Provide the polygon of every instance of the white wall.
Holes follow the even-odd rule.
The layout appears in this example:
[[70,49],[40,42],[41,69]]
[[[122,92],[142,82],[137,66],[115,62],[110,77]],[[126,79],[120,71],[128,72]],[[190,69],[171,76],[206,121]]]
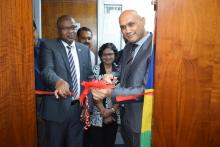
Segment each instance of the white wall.
[[[122,11],[126,10],[127,9],[135,9],[141,16],[145,17],[145,29],[148,31],[153,32],[154,28],[154,16],[155,14],[153,5],[151,3],[152,0],[98,0],[98,47],[99,47],[104,43],[108,42],[112,42],[116,45],[119,50],[123,48],[124,47],[124,43],[122,38],[121,36],[118,18],[120,14],[119,13],[117,18],[116,20],[114,16],[114,20],[110,20],[106,21],[107,19],[111,19],[109,17],[107,18],[103,15],[104,9],[104,4],[121,4],[122,6]],[[109,22],[111,22],[112,27],[109,28]],[[113,32],[119,32],[119,34],[117,34],[113,35]],[[110,34],[112,35],[107,35],[106,37],[106,34]]]
[[41,17],[41,0],[33,0],[33,18],[35,21],[37,28],[37,29],[39,33],[39,37],[41,38],[42,36],[42,32]]
[[153,32],[154,28],[154,17],[155,13],[154,11],[154,7],[151,3],[152,0],[120,0],[123,1],[123,10],[129,9],[133,9],[137,10],[140,15],[144,17],[145,17],[145,28],[148,32],[149,31]]

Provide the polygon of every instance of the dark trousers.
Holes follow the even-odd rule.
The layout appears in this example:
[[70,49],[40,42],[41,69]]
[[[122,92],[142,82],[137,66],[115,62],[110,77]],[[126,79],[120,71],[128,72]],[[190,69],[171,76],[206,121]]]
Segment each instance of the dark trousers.
[[83,147],[91,147],[91,141],[90,132],[90,128],[88,128],[88,129],[83,131]]
[[103,126],[104,127],[99,127],[91,126],[90,131],[89,129],[89,133],[91,140],[90,140],[91,142],[91,147],[114,147],[116,138],[117,128],[118,130],[118,126],[115,121],[114,123],[106,125],[105,123]]
[[51,121],[46,121],[46,123],[48,131],[48,147],[80,147],[82,146],[83,128],[83,124],[80,120],[80,108],[79,103],[75,103],[77,104],[72,105],[68,111],[67,114],[66,119],[62,123]]
[[140,133],[136,133],[128,129],[122,125],[121,126],[121,134],[123,139],[126,146],[127,147],[140,147],[140,135],[141,135]]
[[43,98],[43,96],[41,95],[36,95],[36,102],[37,118],[37,129],[38,143],[38,147],[47,147],[47,140],[46,127],[46,123],[44,119],[42,119],[38,111],[39,108],[42,100]]

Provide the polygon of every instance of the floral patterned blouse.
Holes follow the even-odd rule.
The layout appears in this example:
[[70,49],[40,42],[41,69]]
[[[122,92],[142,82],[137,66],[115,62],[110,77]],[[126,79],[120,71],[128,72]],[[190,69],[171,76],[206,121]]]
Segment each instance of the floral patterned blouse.
[[[92,115],[91,116],[91,125],[99,127],[102,127],[103,123],[103,117],[102,117],[100,112],[98,108],[95,106],[94,106]],[[94,76],[95,79],[97,80],[101,80],[103,75],[104,74],[100,74],[104,72],[100,72],[104,67],[103,63],[101,63],[99,64],[94,66],[93,70]],[[104,107],[107,108],[111,108],[112,106],[112,104],[111,97],[107,97],[104,102]],[[119,73],[119,69],[117,65],[114,63],[113,62],[113,66],[112,70],[113,70],[112,74],[116,77],[118,77]],[[120,113],[119,108],[118,108],[115,113],[116,113],[117,119],[117,124],[120,124],[121,120],[120,119]],[[115,85],[118,86],[118,85],[119,84]]]

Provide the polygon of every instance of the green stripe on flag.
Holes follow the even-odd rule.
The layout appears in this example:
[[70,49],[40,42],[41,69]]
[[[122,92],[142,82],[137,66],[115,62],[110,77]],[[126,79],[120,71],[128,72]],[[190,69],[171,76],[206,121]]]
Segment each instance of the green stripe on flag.
[[145,131],[147,132],[143,132],[141,135],[141,147],[150,147],[151,145],[151,131]]

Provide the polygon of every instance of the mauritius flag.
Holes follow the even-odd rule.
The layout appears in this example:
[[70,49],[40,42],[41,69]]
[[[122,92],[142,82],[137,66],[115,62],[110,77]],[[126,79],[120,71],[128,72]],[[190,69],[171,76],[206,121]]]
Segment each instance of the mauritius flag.
[[154,88],[153,90],[154,82],[154,47],[154,43],[152,43],[152,50],[151,61],[149,67],[147,82],[146,87],[144,99],[143,111],[142,118],[141,138],[141,147],[150,147],[151,145],[151,139],[152,133],[151,129],[152,119],[153,101],[153,96]]

